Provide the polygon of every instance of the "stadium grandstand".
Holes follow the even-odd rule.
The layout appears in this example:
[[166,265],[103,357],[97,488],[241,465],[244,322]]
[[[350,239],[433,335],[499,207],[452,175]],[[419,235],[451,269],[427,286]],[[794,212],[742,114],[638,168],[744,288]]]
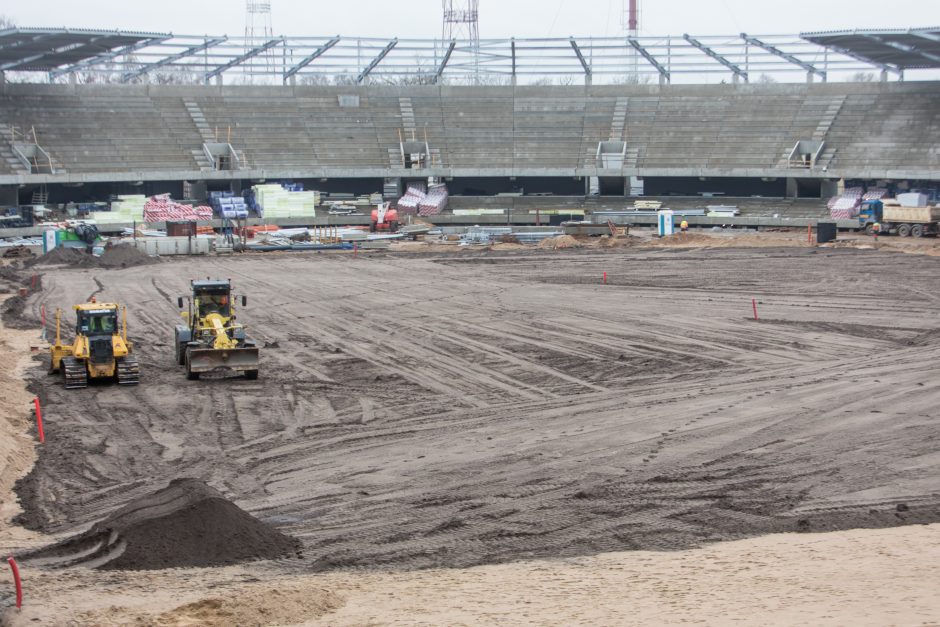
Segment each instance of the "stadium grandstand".
[[537,195],[558,197],[711,196],[813,199],[816,205],[849,183],[930,187],[940,178],[938,82],[931,80],[940,66],[940,28],[813,33],[798,36],[648,37],[480,40],[478,48],[458,41],[325,37],[278,37],[252,47],[246,39],[112,31],[12,28],[0,32],[0,205],[23,204],[35,198],[51,203],[97,200],[118,193],[182,193],[184,181],[197,190],[238,190],[257,181],[291,179],[328,192],[399,194],[409,180],[443,180],[453,196]]

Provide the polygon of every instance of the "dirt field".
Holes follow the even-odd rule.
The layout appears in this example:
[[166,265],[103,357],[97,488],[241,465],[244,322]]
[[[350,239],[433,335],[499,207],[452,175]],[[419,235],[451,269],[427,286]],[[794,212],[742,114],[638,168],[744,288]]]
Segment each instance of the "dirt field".
[[[128,304],[131,335],[139,350],[143,383],[137,388],[102,387],[64,391],[38,361],[28,375],[46,407],[46,443],[31,474],[18,487],[25,526],[61,537],[83,530],[119,507],[182,476],[203,479],[250,513],[303,541],[303,558],[267,563],[262,569],[298,574],[341,568],[388,569],[455,568],[540,558],[576,558],[614,551],[677,549],[780,531],[816,531],[940,522],[940,431],[938,427],[940,324],[936,318],[940,263],[935,257],[864,250],[795,248],[509,250],[474,254],[281,255],[172,261],[142,268],[46,270],[41,292],[27,300],[24,316],[37,318],[40,306],[65,307],[94,295]],[[172,329],[190,277],[229,277],[250,302],[239,318],[263,345],[261,379],[188,382],[173,362]],[[760,321],[752,320],[752,297],[758,300]]]

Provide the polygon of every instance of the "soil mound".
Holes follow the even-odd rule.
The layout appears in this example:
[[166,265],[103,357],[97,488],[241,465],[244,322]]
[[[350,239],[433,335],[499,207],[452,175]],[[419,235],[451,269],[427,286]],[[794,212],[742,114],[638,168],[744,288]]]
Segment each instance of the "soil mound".
[[83,534],[23,556],[23,561],[38,565],[71,566],[79,565],[107,569],[144,570],[180,567],[200,567],[225,565],[257,559],[270,559],[299,555],[300,543],[248,514],[203,482],[195,479],[176,479],[165,488],[127,504]]
[[100,257],[96,257],[83,249],[58,247],[39,257],[25,262],[25,266],[53,266],[64,265],[82,268],[125,268],[156,263],[160,260],[151,257],[132,246],[123,244],[106,248]]
[[97,266],[97,259],[83,249],[66,247],[57,247],[39,257],[27,260],[24,265],[28,267],[37,266],[43,266],[66,265],[74,267],[92,267]]
[[117,245],[105,249],[104,252],[98,260],[99,265],[104,268],[124,268],[151,264],[160,262],[158,258],[148,256],[147,254],[130,245]]
[[581,242],[569,235],[563,235],[545,239],[538,243],[538,248],[545,249],[556,249],[579,248],[582,246]]

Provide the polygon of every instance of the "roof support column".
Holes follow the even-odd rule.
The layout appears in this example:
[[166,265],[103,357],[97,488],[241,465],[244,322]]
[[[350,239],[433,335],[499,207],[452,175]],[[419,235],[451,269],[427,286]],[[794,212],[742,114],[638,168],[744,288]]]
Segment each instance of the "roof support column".
[[586,87],[591,85],[592,70],[583,55],[577,43],[573,37],[570,37],[569,42],[578,59],[582,66],[585,76],[584,81]]

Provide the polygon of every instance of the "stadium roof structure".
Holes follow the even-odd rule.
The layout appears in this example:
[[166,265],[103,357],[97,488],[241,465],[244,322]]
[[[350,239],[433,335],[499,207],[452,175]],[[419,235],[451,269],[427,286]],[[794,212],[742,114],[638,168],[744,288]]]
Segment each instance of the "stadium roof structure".
[[90,66],[131,53],[136,49],[159,43],[171,38],[169,34],[140,33],[100,30],[32,28],[12,28],[0,30],[0,71],[52,71],[62,67],[86,63]]
[[896,71],[902,71],[906,69],[921,69],[940,68],[940,27],[903,30],[862,30],[809,33],[800,34],[804,39],[867,63]]
[[495,84],[558,77],[562,85],[581,79],[586,83],[707,82],[711,80],[789,82],[849,78],[858,72],[891,71],[902,77],[905,69],[940,68],[940,30],[868,31],[798,35],[648,36],[480,39],[478,45],[464,40],[416,39],[334,36],[280,36],[262,40],[223,36],[197,36],[119,31],[29,28],[0,30],[0,72],[45,72],[45,76],[28,75],[27,82],[74,80],[81,82],[135,83],[151,81],[184,84],[221,82],[225,76],[239,82],[322,84]]

